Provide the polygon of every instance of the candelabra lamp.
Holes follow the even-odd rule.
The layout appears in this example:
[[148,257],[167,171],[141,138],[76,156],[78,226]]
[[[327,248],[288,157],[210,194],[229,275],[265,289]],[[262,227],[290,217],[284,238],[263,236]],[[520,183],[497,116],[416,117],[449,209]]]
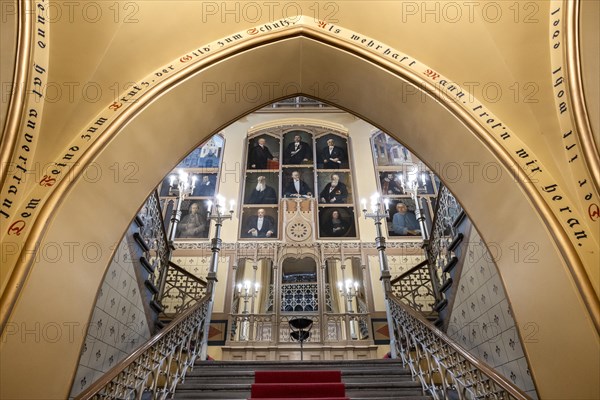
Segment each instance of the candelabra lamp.
[[[421,200],[418,194],[419,184],[419,176],[417,172],[407,174],[409,175],[406,183],[402,178],[401,183],[406,193],[410,193],[412,198],[415,203],[415,216],[419,224],[423,241],[424,241],[425,247],[429,246],[429,234],[422,206]],[[428,265],[428,270],[431,278],[431,282],[436,305],[444,301],[444,295],[441,289],[441,283],[437,272],[433,260],[429,260]],[[426,187],[426,180],[427,172],[421,172],[420,181],[422,187]]]
[[172,213],[168,235],[167,237],[170,245],[173,249],[173,242],[176,236],[177,226],[181,219],[182,212],[181,207],[184,199],[192,194],[195,188],[196,177],[182,171],[181,171],[176,175],[171,175],[170,178],[169,195],[173,196],[177,196],[177,201]]
[[386,197],[384,201],[385,206],[381,205],[379,193],[375,193],[371,198],[371,210],[367,211],[367,205],[366,200],[362,199],[362,212],[365,219],[373,219],[376,229],[376,234],[375,243],[378,251],[380,271],[381,275],[380,280],[382,281],[385,299],[386,312],[390,341],[390,352],[392,358],[396,358],[396,347],[393,322],[391,311],[389,295],[391,294],[391,276],[385,251],[386,247],[386,243],[381,226],[383,221],[389,217],[389,201]]
[[[354,313],[353,306],[354,299],[358,297],[359,291],[359,283],[355,281],[349,279],[344,282],[338,282],[338,289],[342,297],[344,297],[346,306],[346,311],[349,315]],[[350,337],[353,339],[357,339],[356,329],[355,325],[356,321],[352,316],[349,322],[350,328]],[[358,304],[357,306],[357,312],[358,310]]]
[[214,236],[211,240],[211,252],[212,250],[211,260],[207,277],[207,286],[206,293],[209,299],[207,307],[207,311],[204,323],[202,350],[200,356],[203,361],[207,356],[208,336],[210,328],[210,321],[214,304],[216,279],[218,267],[218,257],[222,246],[221,233],[221,229],[222,225],[225,220],[232,219],[233,215],[234,201],[230,200],[230,208],[228,212],[225,211],[225,198],[217,194],[214,202],[209,200],[208,207],[207,219],[210,224],[213,220],[215,223],[215,232]]
[[[243,318],[241,326],[240,340],[249,340],[249,329],[250,323],[248,315],[254,313],[254,301],[258,294],[260,286],[258,282],[252,282],[248,280],[243,283],[238,283],[236,287],[238,292],[239,299],[243,301]],[[248,304],[250,301],[250,310],[248,310]]]
[[[402,175],[400,178],[402,187],[405,193],[409,193],[415,204],[415,216],[420,228],[422,238],[426,241],[429,235],[424,213],[418,192],[419,188],[419,174],[416,172],[408,172],[408,179],[405,181]],[[426,178],[427,172],[421,172],[420,177],[422,187],[426,187],[427,182]]]

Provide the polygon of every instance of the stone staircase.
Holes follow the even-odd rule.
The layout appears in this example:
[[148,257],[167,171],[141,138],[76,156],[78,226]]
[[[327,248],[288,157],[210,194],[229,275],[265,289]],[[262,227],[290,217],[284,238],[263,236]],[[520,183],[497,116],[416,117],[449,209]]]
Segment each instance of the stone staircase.
[[420,383],[412,380],[409,370],[403,368],[398,360],[381,359],[377,360],[306,361],[203,361],[195,363],[194,370],[187,374],[184,382],[178,385],[174,396],[174,400],[195,399],[250,399],[251,386],[254,381],[254,371],[261,370],[340,370],[342,374],[342,381],[346,387],[346,396],[354,400],[368,399],[373,400],[389,400],[393,399],[412,400],[431,400],[431,396],[423,396]]

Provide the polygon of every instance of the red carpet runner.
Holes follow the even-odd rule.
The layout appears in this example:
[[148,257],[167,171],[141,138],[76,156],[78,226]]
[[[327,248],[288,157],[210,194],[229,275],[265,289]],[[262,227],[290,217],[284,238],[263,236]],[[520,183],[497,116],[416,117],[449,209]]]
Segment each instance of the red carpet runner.
[[310,370],[308,371],[255,371],[255,382],[252,386],[251,393],[251,400],[258,399],[281,399],[290,400],[301,399],[324,400],[349,400],[345,393],[345,386],[341,381],[341,371],[324,371]]

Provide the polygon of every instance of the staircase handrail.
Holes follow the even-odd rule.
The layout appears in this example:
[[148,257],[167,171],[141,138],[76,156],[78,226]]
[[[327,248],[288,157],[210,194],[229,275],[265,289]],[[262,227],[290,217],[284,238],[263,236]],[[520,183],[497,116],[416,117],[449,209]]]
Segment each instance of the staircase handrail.
[[[462,207],[450,192],[447,187],[440,183],[439,191],[436,200],[436,206],[434,211],[434,215],[432,220],[431,231],[429,239],[425,245],[427,256],[435,269],[436,266],[434,262],[439,255],[439,248],[436,244],[436,240],[440,239],[440,233],[446,229],[441,225],[445,222],[441,218],[442,211],[448,209],[446,199],[450,198],[454,200],[459,210],[458,215],[460,215],[463,211]],[[454,236],[452,232],[449,236]],[[454,230],[453,226],[449,227]]]
[[174,393],[176,386],[184,377],[202,351],[203,336],[209,333],[204,331],[207,308],[210,297],[206,295],[197,303],[177,316],[171,323],[110,370],[76,397],[77,400],[92,399],[123,398],[132,398],[141,399],[144,391],[151,390],[153,395],[153,399],[165,399]]
[[451,193],[447,187],[440,183],[429,237],[424,246],[426,255],[428,262],[428,267],[434,296],[436,301],[434,308],[437,312],[444,308],[447,301],[442,290],[442,283],[444,280],[444,273],[442,270],[443,265],[438,261],[441,254],[441,244],[442,238],[447,236],[444,232],[450,228],[450,237],[454,236],[456,226],[454,221],[448,225],[448,218],[444,218],[446,211],[450,208],[448,203],[452,201],[458,210],[457,215],[464,215],[464,210],[457,200]]
[[[136,220],[140,221],[143,227],[140,231],[140,235],[148,247],[148,254],[152,249],[156,254],[158,266],[153,274],[153,282],[158,289],[158,293],[155,299],[160,301],[164,287],[169,261],[171,257],[172,248],[169,243],[162,215],[158,190],[154,190],[148,197],[142,209],[136,215]],[[141,218],[141,213],[146,210],[147,218]],[[150,229],[146,229],[149,223],[151,224]]]
[[404,304],[392,294],[388,293],[388,300],[390,301],[395,340],[396,352],[401,358],[404,366],[408,365],[414,377],[418,378],[424,391],[432,395],[435,400],[447,399],[448,391],[456,390],[460,399],[487,398],[525,400],[532,400],[529,396],[483,362],[475,357],[417,312]]

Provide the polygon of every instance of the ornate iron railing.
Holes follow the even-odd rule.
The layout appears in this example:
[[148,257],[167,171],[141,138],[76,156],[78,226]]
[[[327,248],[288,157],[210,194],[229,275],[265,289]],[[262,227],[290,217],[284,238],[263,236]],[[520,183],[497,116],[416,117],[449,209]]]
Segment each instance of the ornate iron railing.
[[444,400],[455,398],[461,400],[484,399],[507,399],[526,400],[531,398],[497,373],[489,366],[472,356],[444,333],[431,325],[425,318],[398,299],[392,294],[388,294],[388,298],[393,326],[395,353],[401,358],[404,365],[409,367],[414,378],[418,379],[422,385],[424,393],[430,395],[436,400]]
[[281,299],[281,310],[290,312],[293,311],[317,311],[319,306],[318,301],[318,296],[317,283],[283,283],[281,287],[282,294]]
[[79,395],[76,399],[92,399],[96,400],[105,399],[141,400],[142,398],[161,399],[171,398],[178,383],[184,378],[186,373],[193,365],[196,359],[201,353],[204,336],[208,334],[205,330],[209,297],[206,297],[180,315],[168,326]]
[[428,261],[425,260],[402,274],[396,278],[390,281],[392,293],[401,301],[416,310],[426,315],[430,315],[434,313],[434,307],[436,300],[435,294],[433,288],[431,274],[428,265]]
[[444,185],[440,185],[440,190],[438,195],[434,217],[432,224],[433,226],[427,247],[427,257],[431,267],[433,267],[439,282],[444,282],[444,273],[443,268],[450,262],[453,255],[450,246],[457,234],[456,227],[456,222],[463,213],[463,209],[456,199]]
[[[445,268],[453,261],[452,243],[456,235],[456,221],[463,213],[463,209],[454,197],[445,186],[441,185],[439,193],[430,236],[425,243],[425,248],[427,259],[396,278],[390,281],[392,292],[399,300],[427,316],[433,316],[447,304],[443,290],[448,287],[445,283],[452,284],[447,279]],[[440,318],[438,322],[443,322]]]
[[149,269],[153,271],[150,275],[149,279],[158,290],[158,300],[164,285],[160,281],[164,281],[171,254],[164,225],[157,191],[156,191],[148,197],[145,204],[138,213],[136,218],[140,223],[140,236],[142,240],[146,245],[147,250],[144,251],[144,257],[150,265]]
[[161,298],[161,303],[164,309],[163,313],[165,317],[172,317],[176,314],[192,306],[206,294],[206,290],[207,282],[195,276],[172,262],[169,262],[166,274],[164,288]]

